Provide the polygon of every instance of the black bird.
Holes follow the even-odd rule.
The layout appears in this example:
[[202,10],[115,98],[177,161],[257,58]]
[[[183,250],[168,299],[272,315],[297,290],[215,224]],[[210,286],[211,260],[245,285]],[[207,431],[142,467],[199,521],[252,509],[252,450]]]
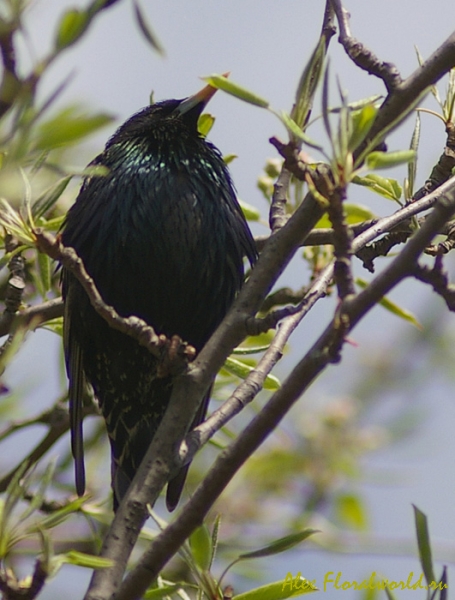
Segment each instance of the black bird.
[[[244,280],[243,260],[246,255],[252,265],[257,257],[254,241],[237,201],[232,181],[218,149],[198,133],[197,125],[202,109],[217,90],[209,86],[185,100],[168,100],[148,106],[127,120],[108,141],[104,151],[89,164],[93,167],[104,167],[104,174],[86,176],[76,201],[67,214],[62,233],[62,242],[76,250],[105,301],[124,317],[134,315],[143,319],[159,333],[179,336],[200,351],[229,309]],[[69,385],[70,418],[77,491],[81,496],[85,488],[82,430],[83,399],[89,382],[99,402],[106,424],[112,455],[112,483],[115,510],[129,486],[162,419],[170,399],[173,381],[170,376],[157,377],[158,360],[130,337],[111,328],[93,309],[85,292],[71,273],[62,269],[62,290],[65,303],[64,342]],[[166,501],[169,510],[173,510],[178,503],[188,467],[184,467],[168,485]],[[197,426],[205,417],[208,395],[191,426]]]

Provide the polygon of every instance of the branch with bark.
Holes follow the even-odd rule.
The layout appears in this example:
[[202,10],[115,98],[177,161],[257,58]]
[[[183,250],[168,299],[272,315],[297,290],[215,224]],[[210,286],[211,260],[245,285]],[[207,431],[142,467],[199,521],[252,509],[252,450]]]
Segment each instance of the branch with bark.
[[[292,406],[327,365],[337,361],[348,332],[400,281],[413,274],[413,266],[443,224],[455,214],[455,177],[445,192],[440,194],[433,212],[424,225],[409,242],[404,250],[392,262],[366,289],[355,297],[349,296],[342,303],[332,321],[317,341],[284,382],[282,386],[232,444],[220,454],[212,467],[192,497],[182,509],[175,521],[156,537],[138,563],[126,578],[116,595],[116,600],[124,600],[140,597],[154,580],[169,559],[196,527],[200,525],[208,511],[236,472],[274,429]],[[88,594],[87,598],[110,597]]]
[[[194,451],[246,404],[258,390],[266,373],[278,360],[287,337],[326,289],[333,276],[333,266],[328,267],[309,290],[298,311],[283,320],[273,345],[260,362],[257,369],[222,407],[179,445],[174,440],[184,439],[202,398],[225,359],[249,332],[248,326],[277,279],[325,211],[325,207],[310,192],[289,219],[283,219],[284,197],[279,195],[272,221],[277,223],[276,230],[265,243],[258,262],[226,318],[187,370],[176,378],[169,407],[138,472],[118,511],[104,542],[101,555],[113,561],[113,568],[95,572],[85,600],[123,600],[139,597],[185,540],[202,522],[206,514],[235,473],[277,425],[289,409],[327,365],[338,361],[347,335],[378,301],[401,280],[412,275],[411,265],[415,263],[438,232],[455,213],[454,181],[453,177],[430,195],[373,224],[352,242],[352,252],[358,252],[365,245],[411,216],[431,207],[440,199],[422,227],[415,233],[397,258],[358,295],[344,293],[335,315],[317,342],[303,358],[262,410],[231,445],[219,455],[206,477],[172,523],[153,542],[122,584],[127,561],[147,515],[146,504],[153,504],[167,480],[178,467],[188,461]],[[455,37],[451,36],[422,67],[404,81],[393,74],[393,85],[386,71],[381,74],[388,81],[389,92],[365,141],[355,154],[354,160],[368,147],[377,147],[393,127],[410,112],[430,84],[434,83],[455,65]],[[271,141],[285,159],[283,168],[302,181],[306,181],[310,167],[301,160],[296,144],[284,144],[274,137]],[[311,170],[311,177],[316,189],[326,183],[328,171],[324,166]]]

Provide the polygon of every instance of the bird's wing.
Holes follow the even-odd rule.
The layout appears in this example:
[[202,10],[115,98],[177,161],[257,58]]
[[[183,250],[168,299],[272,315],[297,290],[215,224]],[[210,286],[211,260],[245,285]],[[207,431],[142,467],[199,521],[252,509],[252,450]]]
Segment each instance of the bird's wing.
[[[180,469],[176,476],[169,481],[166,492],[166,505],[169,512],[172,512],[176,507],[179,501],[191,462]],[[189,430],[190,432],[192,430],[204,421],[206,414],[212,390],[212,385],[203,400],[193,421]]]
[[74,323],[71,317],[73,310],[72,305],[74,301],[75,283],[71,275],[64,270],[62,275],[65,300],[63,336],[66,366],[69,382],[69,408],[72,452],[75,462],[75,469],[76,489],[79,496],[83,496],[85,489],[85,473],[83,449],[83,430],[82,426],[83,416],[83,399],[86,392],[87,386],[83,365],[83,356],[82,349],[74,333]]

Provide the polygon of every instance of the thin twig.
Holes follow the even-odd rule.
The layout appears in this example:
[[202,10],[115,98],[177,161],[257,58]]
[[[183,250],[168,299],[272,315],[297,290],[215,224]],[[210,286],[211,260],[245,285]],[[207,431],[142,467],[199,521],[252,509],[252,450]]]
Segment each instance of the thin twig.
[[18,311],[14,316],[13,320],[2,319],[0,315],[0,336],[6,335],[9,333],[16,327],[24,326],[28,328],[33,323],[33,327],[37,327],[50,320],[63,316],[63,300],[60,298],[56,298],[46,302],[28,307]]
[[341,0],[332,0],[332,5],[336,14],[340,30],[339,40],[348,55],[355,64],[360,68],[381,79],[389,92],[393,91],[402,81],[398,70],[393,64],[379,60],[373,52],[352,36],[349,24],[349,13],[343,6]]
[[455,124],[450,122],[446,124],[447,139],[443,154],[439,158],[438,162],[433,169],[429,177],[423,186],[414,195],[413,200],[416,200],[426,195],[434,190],[451,177],[453,170],[455,167]]
[[59,238],[37,228],[34,233],[38,250],[58,261],[77,278],[87,294],[94,309],[105,319],[109,326],[133,338],[141,345],[145,347],[155,356],[163,360],[168,371],[179,372],[195,356],[196,352],[194,348],[176,336],[170,339],[163,335],[157,335],[154,329],[143,320],[135,316],[121,317],[112,306],[107,305],[103,300],[93,280],[87,272],[82,261],[73,248],[64,247]]
[[22,582],[17,580],[11,570],[0,569],[0,590],[3,594],[3,600],[33,600],[38,596],[44,585],[48,576],[48,574],[41,560],[36,560],[34,571],[30,581],[25,584]]
[[449,283],[447,273],[443,271],[442,256],[437,256],[433,268],[427,266],[415,264],[413,268],[413,276],[418,280],[424,283],[431,285],[436,293],[442,297],[450,311],[455,312],[455,285]]

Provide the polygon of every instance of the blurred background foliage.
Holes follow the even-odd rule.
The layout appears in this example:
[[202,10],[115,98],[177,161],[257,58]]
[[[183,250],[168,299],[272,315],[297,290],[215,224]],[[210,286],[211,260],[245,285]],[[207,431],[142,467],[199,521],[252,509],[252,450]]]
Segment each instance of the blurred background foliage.
[[[0,47],[3,59],[3,73],[0,88],[0,279],[1,337],[0,358],[0,565],[16,583],[31,573],[38,554],[50,577],[65,564],[101,569],[104,564],[95,558],[106,527],[112,517],[109,484],[108,445],[102,421],[94,415],[86,421],[87,496],[75,498],[71,455],[69,448],[66,383],[62,358],[60,362],[60,394],[32,408],[28,402],[27,364],[23,363],[24,383],[16,388],[8,384],[9,364],[22,360],[21,349],[32,331],[41,326],[61,336],[59,273],[50,259],[35,249],[34,226],[56,234],[66,211],[76,196],[82,174],[80,155],[85,157],[84,140],[113,121],[111,115],[94,111],[79,103],[56,108],[61,93],[71,82],[71,75],[44,98],[39,90],[51,66],[71,46],[77,42],[114,2],[95,0],[86,7],[68,10],[57,18],[50,53],[35,60],[31,69],[25,70],[16,49],[18,38],[27,39],[24,16],[29,4],[24,0],[0,1]],[[348,380],[307,393],[285,421],[231,482],[209,519],[210,543],[203,533],[187,549],[183,560],[176,560],[159,584],[176,597],[192,593],[188,583],[184,589],[168,581],[189,582],[206,591],[215,583],[208,570],[219,574],[238,554],[269,543],[273,538],[319,529],[308,541],[309,547],[341,552],[392,552],[415,555],[411,532],[405,544],[388,541],[382,548],[371,533],[371,513],[362,485],[366,482],[392,485],[397,474],[367,468],[369,456],[404,440],[423,426],[427,417],[419,402],[407,402],[422,391],[429,380],[440,377],[452,384],[453,338],[441,301],[428,299],[420,325],[413,317],[405,323],[406,307],[388,305],[398,323],[382,333],[388,338],[387,351],[373,340],[340,377]],[[224,447],[277,387],[289,364],[284,360],[259,396],[198,455],[189,473],[187,491],[189,495],[220,448]],[[229,396],[271,341],[271,334],[248,339],[241,347],[252,354],[235,354],[218,376],[212,405],[216,407]],[[333,258],[330,245],[301,249],[296,291],[313,277]],[[264,223],[281,160],[268,158],[256,183],[266,199],[262,211],[245,204],[245,212],[249,220]],[[21,292],[21,311],[31,306],[40,307],[33,319],[12,321],[8,285],[18,268],[26,286]],[[369,181],[371,190],[397,202],[403,188],[394,179],[376,178]],[[162,47],[137,3],[131,3],[139,30],[156,52],[163,53]],[[374,217],[372,210],[352,201],[345,206],[348,222],[352,224]],[[235,568],[242,577],[260,583],[267,575],[247,559]],[[306,190],[300,182],[293,182],[289,213],[298,206]],[[288,356],[301,355],[301,349],[291,341],[287,350]],[[157,524],[145,530],[141,544],[153,537]],[[286,542],[280,550],[287,549],[310,534]],[[214,119],[200,123],[206,134]],[[211,568],[215,545],[219,552]],[[271,547],[260,556],[276,553]],[[329,312],[333,307],[333,298],[328,297]],[[245,580],[233,578],[242,588]],[[161,596],[151,590],[149,598]],[[377,98],[363,105],[374,106]],[[318,226],[329,227],[326,219]],[[302,573],[312,580],[311,572]]]

